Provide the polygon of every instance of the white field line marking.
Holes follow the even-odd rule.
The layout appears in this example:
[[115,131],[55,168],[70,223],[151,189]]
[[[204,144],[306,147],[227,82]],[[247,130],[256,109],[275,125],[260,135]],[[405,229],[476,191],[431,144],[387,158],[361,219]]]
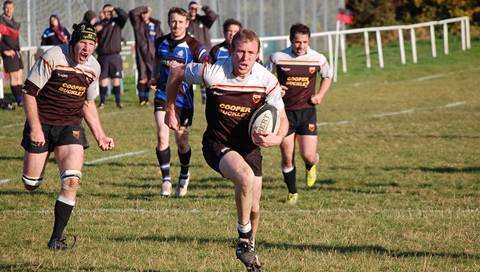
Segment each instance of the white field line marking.
[[141,151],[129,152],[125,153],[107,157],[101,158],[86,162],[84,162],[84,165],[92,165],[96,163],[114,159],[123,157],[137,155],[142,154],[147,152],[149,150],[139,150]]
[[462,102],[451,103],[444,106],[446,108],[458,106],[463,105],[467,103],[466,101],[462,101]]
[[[75,209],[74,213],[83,213],[87,214],[100,213],[123,214],[135,214],[139,213],[158,214],[170,213],[187,214],[212,213],[219,214],[231,214],[233,211],[207,210],[200,210],[194,209],[190,210],[176,209],[169,210],[169,209],[152,210],[140,209],[95,209],[91,210],[87,209]],[[384,213],[391,214],[392,212],[413,214],[417,213],[422,216],[427,213],[434,214],[436,213],[441,214],[455,214],[460,213],[465,214],[469,213],[476,214],[480,213],[480,209],[463,209],[453,210],[449,209],[443,210],[418,210],[408,209],[404,210],[392,209],[386,209],[382,210],[372,211],[369,213]],[[263,210],[262,213],[279,214],[289,214],[310,213],[314,214],[321,213],[353,213],[357,212],[365,213],[365,210],[337,209],[321,209],[319,210],[295,210],[287,211],[283,210],[279,211]],[[4,211],[0,211],[0,214],[52,214],[54,210],[6,210]]]
[[4,180],[0,180],[0,184],[2,184],[6,183],[10,181],[10,179],[2,179]]
[[414,79],[412,80],[415,81],[422,81],[427,80],[434,79],[446,76],[449,74],[453,74],[454,73],[450,73],[446,74],[439,74],[430,76],[422,77]]
[[[375,114],[370,117],[380,118],[378,117],[381,117],[392,116],[402,114],[406,114],[411,113],[415,111],[415,109],[408,109],[410,110],[405,110],[394,112]],[[347,120],[336,122],[325,122],[317,123],[317,126],[336,125],[340,125],[349,123],[354,121],[358,119],[354,119],[352,120]],[[434,108],[449,108],[462,105],[467,104],[467,101],[459,101],[461,102],[456,102],[447,104],[443,106],[439,106]],[[424,110],[426,109],[421,109]]]
[[0,128],[9,128],[18,126],[22,126],[26,123],[15,123],[17,124],[12,124],[3,126]]
[[406,110],[395,112],[385,113],[373,115],[373,117],[379,117],[390,116],[402,114],[406,114],[409,113],[414,112],[414,109],[409,109],[411,110]]

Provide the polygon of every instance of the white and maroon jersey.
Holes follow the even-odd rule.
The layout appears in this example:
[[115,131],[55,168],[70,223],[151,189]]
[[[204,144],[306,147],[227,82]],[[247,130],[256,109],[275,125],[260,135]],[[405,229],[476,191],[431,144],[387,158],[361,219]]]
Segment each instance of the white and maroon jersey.
[[23,92],[36,97],[40,122],[46,124],[60,126],[72,125],[81,123],[84,116],[83,107],[85,100],[94,100],[97,94],[96,89],[96,84],[100,71],[100,65],[94,57],[91,55],[85,64],[81,64],[74,62],[70,57],[68,44],[53,47],[41,55],[40,57],[34,64],[28,75],[23,88]]
[[232,58],[222,60],[218,60],[215,64],[206,63],[202,64],[192,63],[187,65],[185,75],[187,82],[191,84],[200,84],[206,87],[207,95],[205,113],[208,125],[204,137],[220,141],[235,149],[249,150],[257,147],[252,141],[248,134],[248,125],[251,118],[251,114],[257,109],[264,104],[269,104],[281,110],[285,107],[281,97],[280,86],[276,77],[263,67],[261,64],[255,63],[252,69],[252,73],[244,79],[236,78],[233,73]]
[[308,47],[304,55],[299,56],[292,52],[292,47],[288,47],[278,52],[271,54],[265,66],[272,73],[276,72],[280,84],[288,88],[283,98],[286,110],[299,110],[314,107],[310,102],[311,96],[315,94],[316,90],[317,74],[320,74],[322,78],[332,78],[332,72],[325,56],[315,51]]

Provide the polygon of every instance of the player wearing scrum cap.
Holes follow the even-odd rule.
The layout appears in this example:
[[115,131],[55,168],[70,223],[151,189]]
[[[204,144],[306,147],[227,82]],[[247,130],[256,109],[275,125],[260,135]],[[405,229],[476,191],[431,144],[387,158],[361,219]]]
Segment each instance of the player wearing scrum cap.
[[69,249],[62,235],[76,202],[76,196],[82,174],[82,170],[84,155],[84,149],[89,147],[86,137],[85,130],[81,123],[85,120],[97,142],[98,146],[104,151],[111,150],[114,146],[114,141],[105,135],[100,122],[95,102],[96,93],[95,88],[100,72],[100,65],[92,55],[95,49],[96,35],[94,27],[85,23],[75,25],[69,44],[64,44],[53,47],[41,55],[35,63],[29,73],[23,87],[23,99],[26,118],[21,145],[25,149],[23,173],[22,180],[26,189],[30,191],[37,189],[42,183],[46,165],[50,155],[53,151],[60,172],[61,186],[60,192],[56,201],[54,214],[55,220],[52,235],[47,245],[49,249],[56,251]]

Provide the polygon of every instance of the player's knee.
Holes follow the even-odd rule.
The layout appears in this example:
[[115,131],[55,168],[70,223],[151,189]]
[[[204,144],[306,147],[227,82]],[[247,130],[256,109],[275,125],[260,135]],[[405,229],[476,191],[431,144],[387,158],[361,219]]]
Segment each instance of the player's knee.
[[61,181],[62,185],[61,186],[62,190],[69,191],[78,191],[79,181],[82,177],[82,172],[78,170],[65,170],[61,175]]
[[43,176],[37,177],[30,177],[24,174],[22,176],[22,180],[24,184],[24,186],[27,190],[31,191],[36,189],[42,184],[43,180]]

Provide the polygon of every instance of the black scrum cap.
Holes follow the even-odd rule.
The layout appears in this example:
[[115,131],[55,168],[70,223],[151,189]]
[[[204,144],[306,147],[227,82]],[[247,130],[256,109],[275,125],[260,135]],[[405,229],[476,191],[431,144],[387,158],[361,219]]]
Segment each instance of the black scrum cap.
[[73,28],[73,32],[71,36],[70,43],[70,45],[75,46],[79,41],[84,40],[88,40],[92,41],[96,44],[96,32],[94,27],[88,23],[82,23],[78,24],[75,24]]

